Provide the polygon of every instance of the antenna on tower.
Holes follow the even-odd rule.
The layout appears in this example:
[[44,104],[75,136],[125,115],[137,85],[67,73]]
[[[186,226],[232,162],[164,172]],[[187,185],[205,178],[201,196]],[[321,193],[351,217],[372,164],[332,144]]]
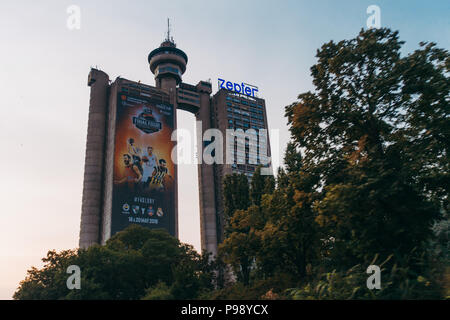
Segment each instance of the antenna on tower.
[[165,40],[169,42],[175,43],[174,42],[173,37],[170,36],[170,20],[168,17],[167,22],[167,35]]
[[168,29],[167,32],[167,36],[166,40],[169,41],[170,41],[170,20],[171,19],[167,18],[167,25]]

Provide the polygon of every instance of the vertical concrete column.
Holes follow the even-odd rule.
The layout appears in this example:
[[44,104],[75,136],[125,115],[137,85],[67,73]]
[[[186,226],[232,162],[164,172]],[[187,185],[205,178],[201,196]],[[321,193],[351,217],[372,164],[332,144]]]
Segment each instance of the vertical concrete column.
[[112,212],[113,190],[114,159],[116,126],[117,108],[117,100],[118,94],[121,90],[123,80],[121,78],[117,78],[109,87],[109,97],[107,111],[105,131],[106,132],[105,137],[103,177],[102,206],[100,221],[100,244],[104,245],[111,236]]
[[157,79],[157,84],[159,84],[161,89],[166,90],[164,91],[168,92],[171,97],[176,98],[176,90],[177,82],[175,78],[171,77],[163,77],[165,78]]
[[[216,212],[214,180],[214,165],[207,164],[202,161],[198,166],[199,199],[200,217],[201,243],[202,250],[206,250],[214,255],[213,256],[217,255],[217,233]],[[197,85],[197,89],[200,95],[200,109],[196,115],[197,121],[201,121],[202,128],[197,128],[198,141],[197,144],[198,149],[197,151],[199,155],[203,155],[203,142],[202,138],[205,131],[211,128],[211,112],[213,112],[210,101],[211,88],[202,85],[201,82]]]
[[100,226],[102,206],[104,153],[105,147],[106,124],[109,93],[109,76],[101,70],[91,69],[88,79],[88,84],[91,88],[87,138],[86,147],[83,190],[79,244],[80,248],[86,248],[93,244],[99,243],[100,239]]
[[[179,236],[179,223],[178,212],[179,214],[178,205],[178,167],[177,163],[174,163],[174,172],[175,188],[174,192],[175,210],[174,216],[175,220],[174,222],[175,226],[175,236],[178,240]],[[167,90],[169,94],[170,98],[170,101],[173,106],[174,130],[177,130],[178,126],[177,121],[177,112],[176,85],[176,81],[175,83],[171,82],[169,86],[168,85],[166,90]]]

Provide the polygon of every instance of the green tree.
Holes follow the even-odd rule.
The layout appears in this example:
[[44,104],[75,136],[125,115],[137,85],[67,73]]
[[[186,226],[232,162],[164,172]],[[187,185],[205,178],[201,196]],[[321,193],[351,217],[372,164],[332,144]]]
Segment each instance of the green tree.
[[231,218],[236,210],[244,210],[248,208],[250,204],[250,198],[248,181],[247,177],[243,174],[233,174],[225,176],[223,180],[224,206],[224,210],[225,218],[227,219]]
[[[200,256],[191,246],[183,244],[163,230],[152,230],[136,225],[131,225],[126,229],[114,235],[104,246],[96,245],[92,246],[87,249],[68,250],[57,253],[51,250],[43,260],[45,264],[42,269],[33,268],[28,271],[28,275],[22,282],[14,295],[14,299],[111,299],[123,300],[147,298],[152,299],[174,298],[179,299],[194,299],[204,292],[212,289],[213,271],[206,255]],[[81,272],[81,290],[69,290],[65,284],[69,275],[66,272],[68,265],[79,265]]]
[[274,191],[275,187],[275,178],[271,175],[261,175],[261,166],[258,166],[255,171],[252,177],[250,185],[250,192],[251,200],[252,204],[258,206],[261,204],[262,196],[265,194],[270,194]]
[[436,47],[435,43],[420,43],[421,48],[415,51],[404,59],[403,79],[404,83],[403,92],[406,96],[406,106],[407,112],[403,114],[401,119],[405,123],[401,137],[405,146],[401,151],[408,155],[406,164],[413,173],[419,187],[431,199],[438,202],[448,213],[449,207],[450,163],[448,155],[450,140],[449,94],[450,88],[450,80],[449,76],[450,66],[450,56],[448,51]]
[[287,145],[284,158],[284,163],[286,167],[286,171],[289,173],[297,173],[301,170],[302,166],[302,158],[301,154],[299,150],[298,151],[296,145],[293,141],[289,141]]
[[261,227],[261,212],[259,206],[252,206],[246,210],[239,210],[235,211],[233,216],[230,220],[229,231],[223,242],[219,246],[219,254],[223,261],[231,266],[235,275],[237,276],[237,280],[241,282],[245,285],[248,285],[250,281],[251,271],[254,267],[256,253],[260,247],[260,242],[257,233],[258,227]]
[[266,276],[272,276],[277,273],[291,274],[295,279],[301,279],[305,277],[307,272],[307,266],[317,261],[320,235],[312,206],[318,195],[312,188],[310,179],[298,172],[293,172],[287,175],[288,182],[287,186],[280,186],[270,195],[265,195],[261,207],[265,222],[259,233],[261,240],[261,247],[258,253],[258,261]]
[[273,175],[269,175],[265,177],[265,182],[264,187],[263,194],[271,194],[274,192],[276,184],[276,181]]
[[250,193],[252,204],[255,205],[259,206],[261,203],[261,199],[263,194],[265,190],[265,176],[261,175],[261,167],[258,166],[255,171],[252,178],[250,186]]
[[356,265],[345,271],[334,271],[318,274],[317,278],[299,288],[286,290],[288,295],[295,300],[340,300],[357,299],[361,300],[376,299],[381,299],[385,300],[394,299],[437,299],[441,297],[439,289],[436,285],[432,278],[426,278],[420,275],[412,274],[410,270],[406,267],[398,267],[396,266],[388,267],[384,266],[389,259],[383,262],[372,261],[380,266],[382,275],[382,283],[380,289],[372,290],[368,289],[366,285],[367,275],[364,267],[360,265]]
[[65,278],[63,280],[63,274],[68,266],[72,265],[77,254],[77,250],[64,250],[58,253],[54,250],[49,250],[46,257],[42,258],[44,265],[42,269],[38,269],[34,267],[27,271],[27,275],[25,279],[20,282],[18,290],[14,293],[13,298],[17,300],[33,300],[31,299],[46,300],[56,299],[68,293],[66,285],[67,274],[65,274]]
[[[276,187],[263,188],[263,179],[256,171],[250,191],[252,206],[230,207],[230,228],[220,249],[226,263],[231,265],[240,283],[219,292],[215,295],[222,298],[253,294],[279,276],[299,286],[293,297],[322,299],[337,298],[419,298],[422,292],[426,297],[439,297],[438,281],[445,282],[440,263],[432,265],[434,259],[448,256],[441,250],[447,246],[441,244],[443,235],[440,217],[446,217],[448,210],[448,191],[449,77],[449,56],[447,51],[436,48],[435,44],[421,44],[421,48],[402,58],[400,52],[403,42],[398,39],[398,33],[385,29],[362,31],[355,39],[325,43],[317,53],[318,62],[311,69],[315,91],[299,94],[298,101],[285,108],[293,140],[287,146],[284,160],[286,167],[278,170]],[[373,262],[374,256],[385,263],[386,289],[375,295],[365,289],[365,267]],[[239,192],[236,187],[228,189],[230,200],[232,191]]]
[[252,270],[255,266],[256,253],[260,246],[260,242],[256,231],[264,226],[264,221],[260,207],[262,197],[265,192],[272,192],[274,188],[274,180],[266,176],[261,175],[261,168],[257,167],[250,183],[250,189],[247,177],[243,174],[239,175],[234,174],[225,177],[224,181],[225,209],[228,219],[224,241],[219,246],[219,258],[225,263],[232,267],[234,273],[239,281],[247,285],[249,284]]
[[321,194],[312,207],[317,214],[316,220],[322,227],[330,256],[343,268],[348,268],[358,263],[366,262],[377,253],[386,256],[394,252],[396,260],[409,255],[415,247],[419,256],[425,242],[432,236],[431,227],[438,214],[438,201],[427,192],[427,186],[442,195],[445,190],[443,183],[448,175],[447,141],[443,142],[448,134],[448,100],[449,84],[448,76],[449,56],[447,51],[436,48],[431,44],[403,58],[399,55],[402,43],[398,38],[398,33],[385,29],[362,31],[355,39],[325,43],[317,53],[318,63],[310,69],[316,91],[299,94],[299,101],[287,107],[286,112],[294,142],[303,149],[302,170],[308,175],[319,178],[315,187]]

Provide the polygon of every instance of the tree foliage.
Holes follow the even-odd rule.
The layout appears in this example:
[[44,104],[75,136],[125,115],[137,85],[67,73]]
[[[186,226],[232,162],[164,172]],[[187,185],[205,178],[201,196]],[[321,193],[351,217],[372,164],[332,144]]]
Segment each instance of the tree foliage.
[[[96,245],[92,246],[87,249],[68,250],[58,253],[54,251],[49,251],[46,258],[42,259],[45,264],[43,269],[31,268],[14,295],[14,299],[22,300],[39,299],[109,299],[118,300],[141,299],[163,299],[172,298],[179,299],[194,298],[206,291],[212,289],[213,277],[212,267],[208,262],[208,254],[200,256],[190,245],[182,244],[164,230],[153,230],[135,225],[131,225],[125,230],[114,235],[104,246]],[[81,274],[81,290],[68,290],[66,282],[69,275],[65,272],[70,264],[80,266]]]
[[403,58],[399,55],[402,42],[398,38],[398,33],[385,29],[362,31],[355,39],[325,43],[317,53],[318,63],[310,69],[316,91],[299,94],[299,101],[286,108],[293,140],[304,150],[303,171],[318,178],[317,190],[321,196],[314,206],[317,213],[316,221],[324,228],[326,237],[333,240],[333,251],[337,252],[336,258],[345,258],[340,263],[347,268],[378,253],[386,256],[393,252],[397,256],[408,255],[413,248],[422,246],[432,233],[431,226],[439,214],[439,206],[447,200],[448,193],[441,183],[448,175],[448,145],[444,143],[450,126],[448,114],[449,85],[448,78],[449,56],[445,50],[435,48],[434,44],[422,44],[423,48]]
[[[431,43],[420,43],[421,48],[406,56],[401,56],[402,41],[398,39],[398,33],[387,29],[374,29],[360,32],[354,39],[326,43],[317,52],[317,62],[310,70],[316,90],[300,94],[297,101],[285,108],[292,138],[285,151],[285,169],[279,168],[275,189],[262,193],[262,178],[256,174],[252,180],[250,192],[252,205],[247,208],[228,207],[231,229],[220,248],[237,275],[237,280],[248,286],[283,275],[290,276],[292,285],[297,284],[299,289],[289,295],[294,298],[363,298],[406,298],[439,297],[443,271],[448,263],[448,254],[442,252],[448,245],[442,243],[442,227],[448,225],[438,221],[448,215],[449,160],[448,155],[449,129],[449,76],[450,58],[448,52]],[[373,261],[373,257],[386,261],[384,268],[386,290],[371,294],[365,286],[365,268]]]

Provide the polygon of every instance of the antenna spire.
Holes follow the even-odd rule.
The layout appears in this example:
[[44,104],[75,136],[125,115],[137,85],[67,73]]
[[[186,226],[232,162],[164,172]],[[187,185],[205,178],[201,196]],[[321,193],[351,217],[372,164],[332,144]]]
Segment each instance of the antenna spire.
[[170,20],[171,19],[167,18],[167,28],[168,26],[167,35],[167,39],[165,40],[170,41]]
[[166,36],[163,43],[162,42],[161,46],[169,46],[176,47],[176,45],[174,41],[173,36],[171,36],[171,27],[170,20],[171,19],[167,18],[167,31]]
[[169,42],[170,42],[174,43],[173,36],[170,35],[170,20],[171,19],[167,18],[167,35],[165,40]]

